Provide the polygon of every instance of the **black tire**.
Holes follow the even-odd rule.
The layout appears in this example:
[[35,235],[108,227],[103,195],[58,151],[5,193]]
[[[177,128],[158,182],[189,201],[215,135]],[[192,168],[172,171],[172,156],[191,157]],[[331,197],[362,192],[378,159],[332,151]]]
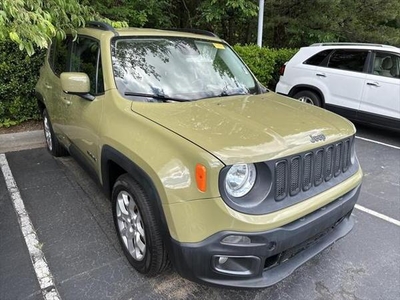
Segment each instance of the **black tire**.
[[[162,239],[154,207],[154,199],[149,199],[147,195],[138,183],[127,174],[119,176],[114,185],[112,193],[112,207],[114,222],[118,237],[125,255],[130,263],[138,272],[151,276],[157,275],[169,266],[166,249]],[[142,252],[143,246],[145,250]]]
[[68,155],[68,151],[61,145],[54,133],[51,122],[46,109],[44,109],[43,112],[43,122],[44,134],[46,141],[46,145],[48,150],[53,156],[58,157],[64,156]]
[[320,97],[314,92],[309,90],[304,90],[295,94],[293,97],[294,98],[306,103],[320,107],[321,107],[322,102]]

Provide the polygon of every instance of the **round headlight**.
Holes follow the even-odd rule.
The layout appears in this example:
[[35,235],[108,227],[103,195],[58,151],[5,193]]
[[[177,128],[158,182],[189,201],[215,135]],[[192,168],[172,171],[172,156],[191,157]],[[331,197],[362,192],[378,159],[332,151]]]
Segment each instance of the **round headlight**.
[[225,182],[225,186],[226,192],[231,196],[236,197],[241,197],[247,194],[251,190],[254,185],[256,178],[256,169],[254,164],[234,164],[229,170],[226,175]]

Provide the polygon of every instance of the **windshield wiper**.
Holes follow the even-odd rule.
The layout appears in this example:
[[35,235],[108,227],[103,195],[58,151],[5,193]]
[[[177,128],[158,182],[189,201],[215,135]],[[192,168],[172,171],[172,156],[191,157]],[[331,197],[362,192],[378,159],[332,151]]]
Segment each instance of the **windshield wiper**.
[[135,96],[142,97],[151,98],[163,101],[164,102],[171,101],[184,102],[191,101],[189,100],[172,98],[162,94],[152,94],[148,93],[130,92],[125,92],[124,95],[127,96]]
[[249,94],[248,91],[244,90],[245,89],[240,89],[232,90],[228,92],[228,90],[226,89],[222,90],[217,96],[218,97],[232,96],[239,95],[247,95]]

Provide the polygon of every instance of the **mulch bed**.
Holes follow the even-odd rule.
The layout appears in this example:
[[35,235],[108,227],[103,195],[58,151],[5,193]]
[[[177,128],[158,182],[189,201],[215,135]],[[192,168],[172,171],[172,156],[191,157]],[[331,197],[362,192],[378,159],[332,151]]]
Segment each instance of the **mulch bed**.
[[42,121],[32,120],[28,120],[30,121],[27,121],[17,125],[8,127],[0,127],[0,134],[14,133],[21,132],[37,130],[42,130],[43,128],[43,126]]

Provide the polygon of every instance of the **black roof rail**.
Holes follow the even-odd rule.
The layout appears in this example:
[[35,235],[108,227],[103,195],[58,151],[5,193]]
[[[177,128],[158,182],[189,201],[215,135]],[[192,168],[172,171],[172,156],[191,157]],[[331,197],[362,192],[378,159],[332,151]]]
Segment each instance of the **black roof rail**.
[[86,23],[86,27],[99,29],[102,30],[107,31],[111,31],[116,34],[117,34],[117,32],[114,27],[107,23],[99,21],[90,21]]
[[214,33],[206,30],[191,28],[167,28],[169,29],[164,29],[166,30],[173,31],[184,32],[198,34],[213,37],[220,38]]

